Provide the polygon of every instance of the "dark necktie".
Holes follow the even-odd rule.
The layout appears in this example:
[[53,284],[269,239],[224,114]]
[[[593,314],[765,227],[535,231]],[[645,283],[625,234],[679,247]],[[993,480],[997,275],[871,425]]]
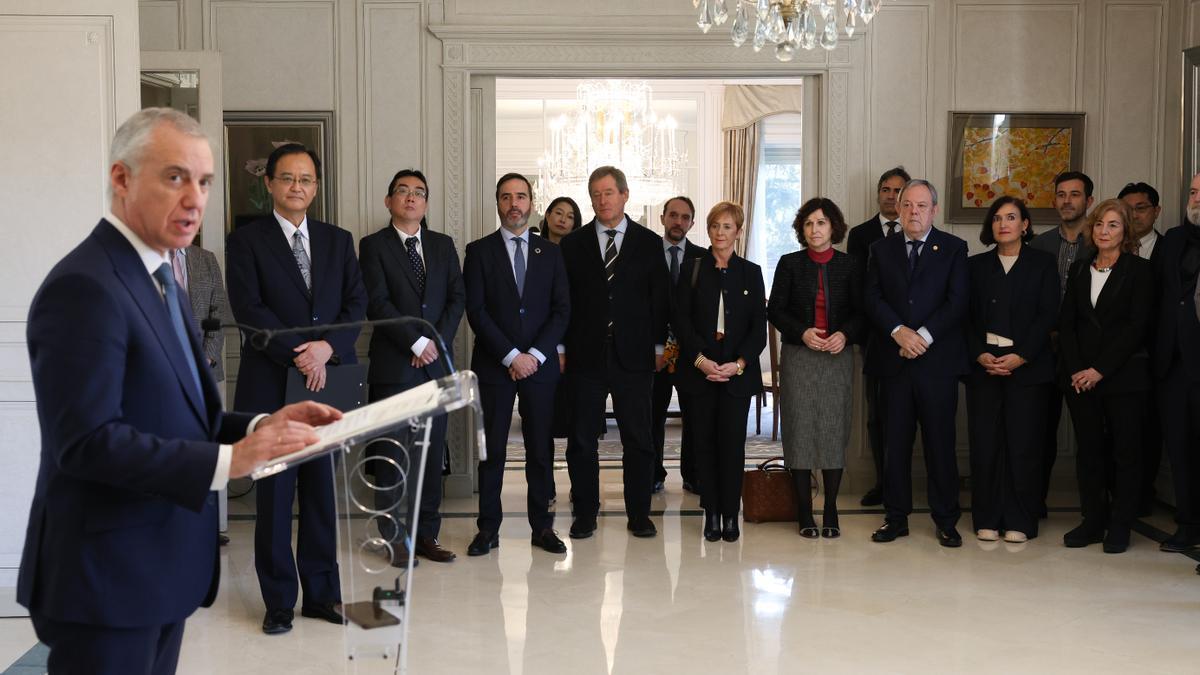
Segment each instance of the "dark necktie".
[[516,248],[514,255],[514,271],[518,295],[523,297],[523,291],[526,274],[526,264],[522,246],[523,240],[516,236],[513,241]]
[[888,231],[886,236],[890,236],[894,234],[898,231],[898,225],[899,225],[897,221],[892,220],[886,222],[885,225]]
[[615,238],[618,232],[615,228],[604,231],[608,238],[604,254],[604,263],[606,275],[606,282],[611,284],[615,271],[615,264],[618,254],[618,250],[615,243]]
[[919,250],[923,242],[916,240],[906,242],[910,248],[908,259],[908,267],[910,276],[915,270],[919,256]]
[[183,351],[184,359],[188,366],[196,392],[202,396],[202,390],[194,357],[191,347],[178,299],[178,288],[175,282],[171,266],[164,262],[153,274],[163,288],[164,298],[175,335]]
[[426,270],[420,254],[417,249],[418,239],[415,235],[405,239],[405,244],[410,262],[412,266],[418,282],[418,291],[423,296],[426,283]]
[[298,229],[293,236],[293,242],[292,251],[307,289],[311,290],[311,269],[309,256],[303,246],[303,235]]
[[670,273],[673,284],[678,282],[680,268],[679,259],[680,247],[677,245],[672,245],[669,249],[671,257],[670,266]]

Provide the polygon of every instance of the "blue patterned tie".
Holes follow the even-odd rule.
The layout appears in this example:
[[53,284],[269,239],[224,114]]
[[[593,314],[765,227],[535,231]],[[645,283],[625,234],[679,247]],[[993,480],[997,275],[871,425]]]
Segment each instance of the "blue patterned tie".
[[514,237],[513,241],[516,247],[514,257],[514,270],[516,283],[519,296],[523,296],[523,292],[526,274],[526,263],[522,248],[523,240],[519,237]]
[[202,390],[193,354],[178,299],[178,288],[175,282],[171,266],[164,262],[153,275],[163,287],[164,297],[173,328],[180,345],[197,393],[202,396]]
[[309,256],[303,246],[303,234],[298,228],[293,237],[293,242],[292,251],[307,289],[311,290],[312,283],[311,278],[311,265]]

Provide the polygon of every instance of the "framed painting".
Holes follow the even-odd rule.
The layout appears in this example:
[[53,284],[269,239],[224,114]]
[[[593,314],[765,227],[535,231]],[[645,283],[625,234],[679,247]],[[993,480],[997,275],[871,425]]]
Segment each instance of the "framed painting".
[[226,234],[242,225],[271,212],[272,202],[263,180],[267,158],[274,149],[286,143],[300,143],[316,152],[321,161],[321,174],[316,195],[308,211],[309,217],[327,222],[332,219],[334,206],[333,169],[335,165],[333,147],[333,112],[247,112],[231,111],[224,114],[224,127],[226,158]]
[[1081,113],[975,113],[951,112],[947,185],[945,198],[947,223],[980,223],[993,200],[1004,195],[1019,197],[1026,203],[1035,224],[1054,224],[1058,219],[1053,207],[1054,189],[1053,179],[1061,172],[1082,169],[1085,115]]

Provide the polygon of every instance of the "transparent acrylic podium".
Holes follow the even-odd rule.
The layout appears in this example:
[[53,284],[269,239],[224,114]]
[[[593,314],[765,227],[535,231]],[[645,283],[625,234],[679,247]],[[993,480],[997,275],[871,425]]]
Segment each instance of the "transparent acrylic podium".
[[347,413],[343,419],[322,429],[322,442],[281,458],[253,472],[253,479],[264,478],[307,461],[334,461],[335,496],[338,510],[338,557],[342,599],[341,611],[346,618],[344,639],[345,673],[405,673],[407,660],[407,631],[410,619],[414,561],[413,538],[417,525],[422,481],[433,420],[456,410],[470,406],[477,412],[472,421],[478,449],[484,449],[477,378],[472,371],[461,371]]

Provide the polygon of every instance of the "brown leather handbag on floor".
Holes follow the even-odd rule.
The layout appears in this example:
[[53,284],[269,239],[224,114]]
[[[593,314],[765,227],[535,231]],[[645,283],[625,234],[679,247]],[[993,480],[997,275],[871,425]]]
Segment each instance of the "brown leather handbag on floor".
[[744,475],[742,496],[744,521],[757,523],[794,521],[797,517],[797,497],[792,476],[783,464],[783,456],[771,458],[759,464],[756,468],[746,471]]

